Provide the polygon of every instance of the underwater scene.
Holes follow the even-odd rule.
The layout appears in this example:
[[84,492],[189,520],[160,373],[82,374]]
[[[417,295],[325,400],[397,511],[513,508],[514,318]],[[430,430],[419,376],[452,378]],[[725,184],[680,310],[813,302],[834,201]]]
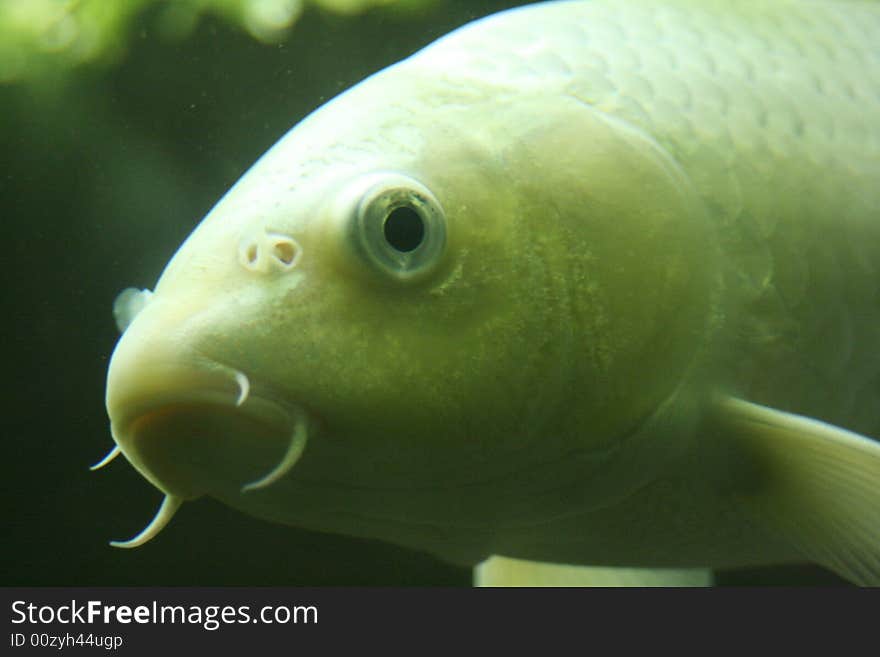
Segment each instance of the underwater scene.
[[[716,586],[847,586],[880,582],[880,378],[880,270],[880,13],[871,2],[747,2],[728,12],[720,0],[522,2],[496,0],[0,0],[0,191],[5,268],[4,522],[0,586],[472,586],[474,565],[497,553],[532,562],[656,568],[711,568]],[[527,565],[484,570],[482,584],[566,584],[586,583],[568,570],[548,574]],[[595,585],[704,585],[705,577],[633,578],[596,573]],[[370,78],[471,21],[523,5],[536,5],[445,39],[405,64]],[[829,23],[842,38],[840,47],[821,30]]]

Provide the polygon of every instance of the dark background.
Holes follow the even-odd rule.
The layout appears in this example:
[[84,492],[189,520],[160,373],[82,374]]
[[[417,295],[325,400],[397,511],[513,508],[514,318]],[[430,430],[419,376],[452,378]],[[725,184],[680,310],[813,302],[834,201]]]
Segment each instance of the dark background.
[[[200,219],[252,162],[304,115],[363,77],[405,56],[466,21],[523,2],[440,0],[427,12],[401,17],[378,10],[347,18],[308,9],[280,44],[264,45],[228,22],[208,17],[182,42],[158,38],[156,9],[139,14],[124,53],[110,65],[76,67],[39,84],[17,81],[0,83],[0,249],[3,273],[2,306],[4,383],[2,449],[3,484],[0,585],[168,585],[230,584],[253,585],[469,585],[470,572],[394,546],[268,524],[235,512],[207,499],[186,504],[158,539],[135,551],[109,548],[108,539],[126,539],[142,529],[155,512],[161,496],[121,459],[97,474],[87,471],[112,445],[103,402],[105,370],[117,336],[110,310],[115,294],[126,286],[152,287],[167,260]],[[721,574],[721,584],[803,584],[840,582],[820,569],[806,567],[750,570]]]

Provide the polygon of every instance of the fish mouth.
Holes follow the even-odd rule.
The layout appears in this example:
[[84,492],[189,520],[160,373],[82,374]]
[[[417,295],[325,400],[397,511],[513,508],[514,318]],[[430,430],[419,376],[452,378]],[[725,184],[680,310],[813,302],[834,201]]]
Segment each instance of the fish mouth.
[[309,415],[300,406],[283,401],[265,386],[253,385],[243,372],[215,362],[138,362],[138,367],[115,367],[113,361],[108,375],[107,406],[115,447],[94,469],[105,466],[120,452],[143,477],[166,495],[155,518],[141,533],[128,541],[110,543],[118,547],[135,547],[146,542],[159,533],[184,501],[206,495],[238,495],[269,486],[288,474],[302,455],[309,433]]
[[304,447],[308,424],[305,412],[298,408],[253,395],[236,404],[236,397],[222,391],[203,389],[169,392],[136,401],[120,421],[111,421],[111,431],[118,446],[129,462],[149,481],[164,493],[183,499],[194,499],[206,494],[216,494],[234,489],[244,492],[271,484],[290,470]]

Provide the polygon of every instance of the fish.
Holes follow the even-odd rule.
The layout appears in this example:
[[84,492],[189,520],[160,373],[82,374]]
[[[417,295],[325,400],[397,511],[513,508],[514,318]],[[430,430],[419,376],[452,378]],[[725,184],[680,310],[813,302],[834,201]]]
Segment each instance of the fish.
[[880,299],[880,5],[865,1],[567,0],[522,6],[472,22],[353,86],[297,123],[226,193],[170,259],[153,290],[128,289],[113,308],[122,334],[109,363],[105,400],[115,446],[98,467],[121,455],[165,497],[153,521],[122,548],[137,547],[156,536],[185,501],[208,496],[251,516],[298,527],[389,542],[473,569],[475,585],[704,585],[718,569],[782,563],[816,563],[859,585],[880,585]]

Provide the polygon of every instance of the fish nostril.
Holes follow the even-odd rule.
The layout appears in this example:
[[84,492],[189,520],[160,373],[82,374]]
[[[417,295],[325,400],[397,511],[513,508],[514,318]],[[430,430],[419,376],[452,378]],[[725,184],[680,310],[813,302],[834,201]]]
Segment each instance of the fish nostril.
[[246,248],[245,252],[245,256],[247,263],[253,265],[257,263],[258,257],[258,248],[256,244],[252,243]]
[[286,268],[294,266],[299,255],[300,251],[298,246],[293,240],[287,239],[276,239],[273,245],[272,253],[275,258]]
[[241,266],[250,271],[259,271],[261,258],[259,242],[252,240],[243,241],[239,246],[238,253],[238,259]]
[[238,254],[239,264],[246,269],[255,273],[268,274],[274,271],[286,271],[295,267],[301,255],[301,248],[295,240],[285,235],[266,232],[262,235],[245,237],[239,245]]

